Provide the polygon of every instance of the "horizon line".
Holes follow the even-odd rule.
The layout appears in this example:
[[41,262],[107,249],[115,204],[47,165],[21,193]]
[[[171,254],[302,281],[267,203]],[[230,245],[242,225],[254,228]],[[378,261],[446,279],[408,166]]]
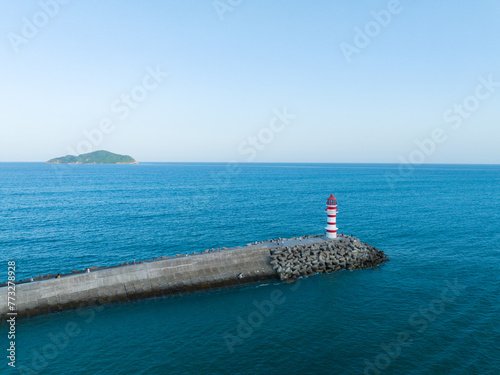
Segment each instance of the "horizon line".
[[[177,161],[137,161],[138,164],[129,164],[132,165],[139,165],[145,163],[157,163],[180,164],[240,164],[244,165],[261,164],[360,164],[383,165],[409,165],[413,166],[432,165],[485,165],[500,166],[500,163],[423,163],[406,163],[384,162],[288,162],[270,161],[254,162],[210,161],[185,161],[181,162]],[[34,163],[47,164],[47,161],[0,161],[0,163]],[[116,164],[112,163],[108,164],[101,163],[99,164],[73,164],[76,165],[128,165],[127,163],[121,164]],[[62,163],[60,164],[50,164],[53,165],[73,165],[69,163]]]

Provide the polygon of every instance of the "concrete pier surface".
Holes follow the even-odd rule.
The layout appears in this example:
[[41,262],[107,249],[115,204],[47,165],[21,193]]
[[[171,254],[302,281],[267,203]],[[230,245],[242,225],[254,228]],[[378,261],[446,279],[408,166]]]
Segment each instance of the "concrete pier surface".
[[[237,286],[265,280],[283,279],[282,271],[278,272],[273,256],[279,248],[284,250],[313,249],[313,254],[318,248],[330,249],[352,243],[372,247],[352,238],[328,240],[321,236],[310,236],[285,240],[283,245],[268,241],[252,244],[242,247],[202,253],[194,255],[184,255],[147,262],[66,275],[59,278],[51,278],[17,284],[15,288],[15,299],[17,318],[31,317],[89,306],[108,304],[198,292]],[[8,287],[3,285],[0,289],[0,315],[4,322],[8,317]]]

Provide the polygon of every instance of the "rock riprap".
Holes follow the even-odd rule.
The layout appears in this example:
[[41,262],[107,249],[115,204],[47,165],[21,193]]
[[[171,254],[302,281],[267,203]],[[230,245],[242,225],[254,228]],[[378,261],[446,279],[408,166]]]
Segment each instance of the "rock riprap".
[[322,243],[302,244],[271,249],[271,264],[278,274],[281,280],[285,280],[296,279],[302,276],[310,276],[316,274],[336,272],[345,269],[349,270],[375,267],[388,260],[384,252],[372,246],[352,237],[344,237]]

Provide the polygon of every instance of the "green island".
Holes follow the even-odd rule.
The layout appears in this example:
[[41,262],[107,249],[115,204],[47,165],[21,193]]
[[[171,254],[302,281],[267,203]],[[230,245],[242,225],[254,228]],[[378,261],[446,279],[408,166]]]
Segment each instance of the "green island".
[[109,152],[110,151],[101,150],[76,156],[72,155],[68,155],[61,157],[55,158],[48,161],[45,163],[52,164],[138,164],[138,162],[129,155],[121,155]]

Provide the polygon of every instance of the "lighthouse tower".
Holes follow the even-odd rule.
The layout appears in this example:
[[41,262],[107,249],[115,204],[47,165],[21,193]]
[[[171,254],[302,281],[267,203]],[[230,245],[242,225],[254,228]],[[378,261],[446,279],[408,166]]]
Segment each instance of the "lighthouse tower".
[[337,201],[333,194],[327,199],[327,206],[326,211],[328,216],[327,219],[326,234],[326,238],[328,239],[337,238],[336,215],[337,211],[338,213],[337,206]]

